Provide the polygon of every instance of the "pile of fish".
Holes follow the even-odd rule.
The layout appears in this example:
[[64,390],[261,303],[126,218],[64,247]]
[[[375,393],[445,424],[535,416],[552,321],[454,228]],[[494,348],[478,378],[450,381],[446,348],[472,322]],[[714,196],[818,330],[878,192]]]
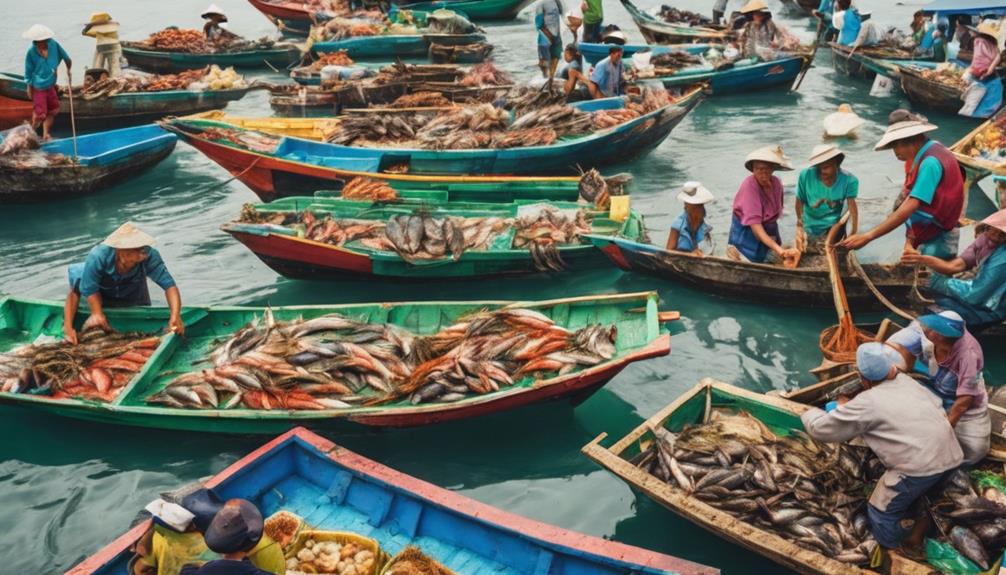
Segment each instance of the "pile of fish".
[[160,337],[137,333],[106,333],[98,328],[80,332],[78,345],[62,342],[25,346],[0,355],[0,380],[3,392],[47,395],[56,398],[75,398],[108,402],[114,400],[120,392],[143,368],[160,343]]
[[212,349],[206,369],[176,377],[160,391],[148,397],[146,402],[177,408],[214,409],[236,408],[313,410],[340,409],[363,404],[374,405],[408,398],[411,403],[458,401],[471,394],[486,394],[514,384],[525,376],[549,373],[567,374],[579,368],[592,366],[614,357],[617,332],[614,326],[590,325],[575,332],[555,324],[549,317],[530,309],[508,308],[476,312],[432,335],[417,335],[391,324],[369,324],[334,313],[306,320],[276,321],[270,310]]
[[516,230],[512,245],[516,249],[528,248],[537,271],[562,271],[566,266],[559,253],[558,246],[580,243],[580,234],[591,233],[591,225],[584,210],[576,210],[574,214],[569,211],[562,211],[550,206],[543,206],[539,211],[518,217],[515,221]]
[[527,86],[520,86],[514,88],[506,95],[504,107],[512,111],[518,116],[532,110],[538,109],[553,105],[565,103],[566,99],[565,95],[561,91],[551,90],[543,90]]
[[341,190],[341,197],[354,200],[383,201],[392,201],[398,198],[397,192],[387,182],[362,176],[357,176],[348,181]]
[[932,500],[932,508],[939,530],[957,551],[984,571],[1001,555],[1006,547],[1006,495],[999,487],[991,486],[976,489],[972,477],[982,475],[997,477],[1000,487],[1004,484],[1001,466],[999,470],[983,469],[972,471],[972,476],[962,470],[955,471],[945,482],[940,496]]
[[866,563],[877,544],[868,529],[865,488],[882,475],[883,468],[867,449],[848,445],[819,443],[798,430],[785,437],[777,435],[756,418],[745,412],[731,414],[713,410],[707,423],[685,427],[678,435],[661,428],[656,430],[654,440],[633,461],[636,465],[669,484],[740,520],[775,534],[800,546],[837,560],[857,565]]
[[322,54],[315,59],[310,65],[306,66],[306,69],[316,72],[320,72],[322,68],[332,65],[335,66],[350,66],[354,65],[354,61],[349,57],[346,50],[340,50],[335,52]]
[[511,76],[505,72],[498,69],[491,61],[487,61],[472,67],[464,77],[460,81],[461,84],[467,86],[499,86],[512,84],[513,80]]
[[423,91],[402,95],[391,103],[389,107],[396,108],[438,107],[445,107],[451,105],[451,101],[444,96],[442,92]]
[[654,68],[654,72],[656,76],[670,75],[683,68],[702,64],[702,59],[695,55],[682,51],[670,51],[652,55],[650,59],[650,63]]
[[338,18],[333,18],[318,27],[311,32],[326,41],[336,41],[354,37],[370,36],[374,36],[382,33],[382,26],[376,22],[368,21],[356,18]]
[[131,74],[99,80],[85,87],[75,89],[73,94],[88,100],[113,96],[120,93],[149,92],[176,90],[220,90],[246,87],[248,83],[232,68],[222,69],[215,65],[204,68],[184,71],[174,74],[151,75],[147,74]]
[[72,159],[62,154],[44,151],[40,149],[41,141],[36,131],[28,124],[23,124],[13,128],[0,132],[0,168],[21,169],[43,168],[62,165],[73,165]]
[[193,53],[208,53],[214,51],[214,46],[207,39],[202,30],[190,29],[168,28],[152,34],[143,41],[134,43],[134,45],[152,50]]
[[620,109],[603,110],[592,113],[593,129],[601,130],[617,126],[659,109],[667,105],[671,102],[666,90],[656,90],[645,88],[640,99],[630,98],[625,107]]
[[684,24],[691,26],[705,27],[712,25],[712,20],[706,16],[696,13],[666,5],[661,5],[658,15],[663,21],[671,23]]
[[946,62],[938,65],[935,69],[925,69],[921,70],[922,77],[928,80],[949,86],[959,90],[967,89],[968,83],[964,78],[965,69],[950,62]]

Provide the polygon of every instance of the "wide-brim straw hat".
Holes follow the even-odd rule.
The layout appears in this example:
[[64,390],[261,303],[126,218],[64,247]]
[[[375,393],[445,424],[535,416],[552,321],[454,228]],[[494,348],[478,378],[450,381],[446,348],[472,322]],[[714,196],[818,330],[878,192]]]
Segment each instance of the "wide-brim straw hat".
[[221,8],[215,4],[211,4],[200,16],[204,19],[211,15],[217,15],[223,17],[224,19],[228,18]]
[[918,135],[937,130],[937,126],[926,121],[916,120],[900,121],[889,125],[885,133],[875,147],[875,151],[880,151],[888,149],[896,141]]
[[998,40],[998,38],[1000,27],[997,21],[991,20],[983,20],[976,26],[967,26],[967,28],[976,33],[988,36],[995,40]]
[[834,158],[839,158],[839,164],[841,164],[845,157],[843,152],[834,144],[822,144],[814,147],[811,155],[808,160],[809,166],[813,167],[828,161]]
[[683,184],[681,192],[677,195],[677,199],[687,204],[705,204],[714,201],[714,196],[711,191],[706,188],[698,181],[690,181]]
[[106,12],[96,12],[91,14],[87,25],[93,30],[98,30],[103,26],[110,25],[116,28],[119,26],[119,23],[113,20],[110,14]]
[[36,24],[32,26],[22,34],[22,38],[35,42],[45,41],[54,38],[54,33],[51,29],[44,25]]
[[768,7],[764,1],[765,0],[749,0],[740,10],[741,14],[746,14],[763,11],[768,11]]
[[103,244],[116,249],[137,249],[154,245],[155,238],[139,229],[130,222],[126,222],[111,234],[102,242]]
[[752,152],[746,157],[744,166],[748,171],[752,171],[752,165],[754,161],[764,161],[775,165],[778,170],[789,171],[793,169],[789,157],[785,155],[781,146],[765,146]]
[[616,30],[605,34],[602,40],[602,43],[607,44],[622,46],[627,43],[627,38],[625,34],[619,30]]
[[853,132],[866,122],[853,112],[852,108],[847,104],[841,104],[837,111],[826,116],[823,122],[826,135],[833,137],[837,137],[846,136]]

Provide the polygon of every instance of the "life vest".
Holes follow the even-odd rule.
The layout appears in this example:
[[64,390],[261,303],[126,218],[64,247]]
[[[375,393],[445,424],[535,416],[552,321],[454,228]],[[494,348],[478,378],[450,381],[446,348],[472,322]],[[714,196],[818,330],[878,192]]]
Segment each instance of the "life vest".
[[935,157],[942,165],[942,176],[937,186],[930,204],[920,204],[918,210],[931,217],[920,221],[916,221],[911,224],[908,231],[908,238],[915,248],[956,227],[964,205],[964,179],[960,166],[952,153],[940,143],[933,141],[928,147],[918,162],[911,165],[907,171],[904,186],[901,193],[902,201],[909,196],[918,176],[919,170],[923,160],[928,157]]

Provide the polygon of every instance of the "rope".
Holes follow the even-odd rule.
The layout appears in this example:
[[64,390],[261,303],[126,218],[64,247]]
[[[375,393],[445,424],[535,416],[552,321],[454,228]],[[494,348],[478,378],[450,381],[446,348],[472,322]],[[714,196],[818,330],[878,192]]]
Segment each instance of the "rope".
[[258,156],[250,165],[240,172],[221,182],[214,182],[207,185],[203,188],[197,188],[196,193],[203,193],[215,190],[220,188],[239,178],[255,167],[255,166],[262,158]]
[[929,304],[935,303],[935,300],[929,299],[924,297],[919,291],[918,286],[921,267],[920,265],[916,265],[914,268],[912,290],[912,294],[916,299],[922,303]]
[[914,316],[898,307],[885,296],[879,290],[868,276],[856,258],[854,252],[850,251],[847,255],[847,262],[853,273],[859,277],[879,301],[893,313],[901,317],[910,321],[915,320]]

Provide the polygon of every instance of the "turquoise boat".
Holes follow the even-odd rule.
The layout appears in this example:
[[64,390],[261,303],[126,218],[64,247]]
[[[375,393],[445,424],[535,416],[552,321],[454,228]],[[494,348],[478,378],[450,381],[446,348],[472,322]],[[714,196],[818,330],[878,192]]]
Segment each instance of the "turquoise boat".
[[[107,128],[110,122],[120,125],[149,123],[168,116],[183,115],[223,108],[230,102],[243,98],[253,87],[223,90],[209,90],[198,92],[183,90],[176,90],[149,92],[128,92],[92,99],[74,98],[74,109],[77,126]],[[19,101],[30,102],[24,77],[18,74],[0,72],[0,96]],[[56,118],[56,127],[70,128],[70,113],[61,113]],[[68,112],[70,105],[66,98],[61,97],[61,110]],[[30,109],[25,119],[30,121]]]
[[421,2],[402,5],[400,9],[412,10],[431,11],[444,8],[465,14],[470,20],[479,21],[506,20],[512,20],[525,8],[531,4],[534,0],[434,0],[436,1]]
[[139,42],[122,42],[122,51],[130,66],[148,71],[160,73],[173,73],[190,69],[199,69],[211,65],[216,65],[223,68],[230,67],[249,69],[268,68],[285,68],[299,61],[301,57],[301,50],[292,44],[280,45],[272,48],[230,52],[198,53],[174,52],[151,50]]
[[900,67],[912,65],[928,66],[936,64],[924,59],[905,59],[883,58],[872,55],[869,48],[861,48],[853,54],[850,47],[831,42],[829,46],[832,52],[833,69],[851,77],[860,77],[871,79],[877,75],[885,76],[900,81]]
[[[694,55],[702,55],[715,46],[708,44],[655,45],[637,45],[629,44],[623,46],[623,58],[630,59],[638,52],[652,51],[654,55],[658,54],[676,52],[683,52]],[[591,65],[595,65],[601,60],[609,55],[610,44],[584,42],[576,44],[584,60]]]
[[41,151],[47,154],[59,154],[68,159],[73,158],[76,150],[76,161],[39,167],[0,166],[0,203],[17,202],[33,202],[60,199],[68,199],[95,192],[137,175],[157,164],[171,154],[178,138],[156,125],[145,125],[78,136],[75,141],[71,138],[58,139],[42,144]]
[[[286,277],[301,279],[328,279],[350,277],[389,277],[407,279],[465,279],[532,274],[551,270],[537,262],[528,247],[518,248],[513,246],[517,230],[512,226],[497,235],[485,249],[468,249],[456,260],[449,253],[434,259],[409,260],[394,251],[371,248],[357,240],[339,246],[306,238],[296,227],[238,221],[222,225],[223,230],[242,243],[272,269]],[[522,201],[509,204],[496,204],[455,202],[438,204],[422,200],[406,200],[393,203],[376,203],[329,198],[302,198],[281,199],[268,204],[251,205],[255,211],[264,215],[280,213],[287,214],[310,212],[319,220],[329,216],[334,219],[384,223],[394,216],[420,213],[436,218],[517,218],[541,208],[544,203],[539,201]],[[562,271],[583,271],[601,268],[607,264],[607,257],[587,240],[577,239],[554,249],[562,261]],[[643,216],[633,211],[625,221],[617,222],[608,218],[607,212],[587,210],[592,233],[609,233],[638,240],[644,232]],[[546,202],[549,206],[571,214],[585,206],[574,202]]]
[[723,26],[717,27],[707,27],[693,26],[683,23],[666,22],[646,12],[638,7],[630,0],[620,0],[622,5],[629,14],[646,41],[653,44],[667,44],[671,45],[686,44],[695,42],[706,43],[724,43],[736,36],[732,31]]
[[[534,521],[488,505],[408,475],[361,456],[303,428],[296,428],[259,448],[204,482],[203,487],[213,490],[223,500],[241,498],[254,502],[266,518],[281,511],[301,517],[311,529],[347,532],[374,540],[384,557],[395,556],[409,546],[414,546],[453,573],[515,575],[717,575],[720,571],[696,563]],[[66,575],[129,575],[134,546],[153,525],[149,519],[137,525],[68,571]]]
[[[471,313],[514,306],[538,311],[569,330],[600,323],[617,327],[614,357],[596,365],[561,374],[553,372],[522,376],[512,385],[481,395],[470,395],[454,401],[412,404],[407,397],[380,404],[316,410],[227,408],[198,409],[176,408],[149,404],[146,399],[162,390],[176,375],[205,369],[207,353],[251,321],[262,318],[266,308],[242,307],[186,307],[181,314],[187,329],[184,338],[171,333],[162,336],[155,352],[110,402],[0,391],[0,402],[41,413],[125,426],[221,433],[275,434],[303,424],[346,430],[361,426],[398,427],[425,425],[484,415],[560,398],[581,402],[631,363],[670,353],[670,335],[660,324],[676,317],[659,312],[656,292],[576,297],[534,302],[473,301],[469,302],[414,302],[282,307],[270,309],[277,322],[337,313],[361,322],[396,325],[417,334],[433,334]],[[64,303],[0,297],[0,354],[43,336],[62,337]],[[110,308],[106,314],[111,325],[118,330],[154,333],[163,331],[170,311],[166,308]],[[89,314],[83,308],[77,313],[78,330]]]
[[485,35],[481,33],[450,35],[449,34],[420,34],[397,35],[389,34],[370,36],[361,36],[332,41],[315,42],[310,49],[319,54],[346,51],[349,57],[356,59],[378,59],[389,61],[397,57],[425,56],[433,43],[453,45],[460,44],[471,44],[485,41]]

